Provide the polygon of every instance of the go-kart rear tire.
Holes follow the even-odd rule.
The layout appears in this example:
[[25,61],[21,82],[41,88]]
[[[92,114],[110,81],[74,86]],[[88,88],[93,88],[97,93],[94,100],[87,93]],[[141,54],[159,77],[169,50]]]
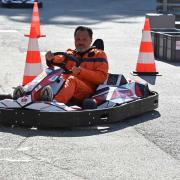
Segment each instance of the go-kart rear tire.
[[39,100],[42,101],[47,101],[52,102],[53,100],[53,92],[51,87],[49,86],[44,86],[46,87],[42,88],[40,95],[40,96]]
[[97,107],[97,103],[95,99],[91,98],[87,98],[83,101],[82,105],[83,109],[96,109]]

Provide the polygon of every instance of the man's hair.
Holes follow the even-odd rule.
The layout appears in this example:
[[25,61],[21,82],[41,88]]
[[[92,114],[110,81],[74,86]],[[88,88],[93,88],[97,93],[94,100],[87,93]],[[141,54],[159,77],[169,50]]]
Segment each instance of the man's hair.
[[89,36],[92,40],[93,33],[92,29],[88,27],[83,26],[79,26],[75,29],[74,34],[74,38],[78,30],[79,31],[87,31],[89,35]]

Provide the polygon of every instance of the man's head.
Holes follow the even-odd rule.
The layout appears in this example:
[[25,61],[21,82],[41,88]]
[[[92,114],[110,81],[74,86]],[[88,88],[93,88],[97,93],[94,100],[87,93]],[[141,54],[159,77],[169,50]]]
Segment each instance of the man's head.
[[82,26],[78,26],[75,30],[74,34],[75,46],[78,52],[83,52],[87,51],[90,47],[92,42],[92,36],[93,34],[92,29],[91,29],[87,27]]

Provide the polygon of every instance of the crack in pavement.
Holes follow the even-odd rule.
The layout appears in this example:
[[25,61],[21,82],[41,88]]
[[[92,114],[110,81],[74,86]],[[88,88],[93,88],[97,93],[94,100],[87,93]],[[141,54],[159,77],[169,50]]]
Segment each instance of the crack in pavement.
[[161,150],[172,158],[178,162],[180,162],[178,158],[177,160],[177,157],[173,156],[173,154],[167,151],[166,150],[166,149],[160,146],[155,140],[150,138],[147,134],[143,134],[140,129],[139,129],[136,127],[134,127],[135,131],[139,134],[140,134],[147,140],[152,143]]
[[15,148],[15,150],[18,150],[21,146],[21,145],[27,141],[27,139],[31,137],[32,136],[27,136],[29,137],[25,137]]
[[[71,172],[66,168],[64,168],[54,164],[54,162],[51,162],[47,160],[44,160],[42,159],[27,153],[23,152],[20,152],[23,154],[30,157],[31,158],[35,160],[37,160],[49,165],[53,166],[54,167],[62,170],[66,172],[67,174],[67,172],[72,175],[79,178],[86,179],[88,178],[81,176],[78,174]],[[15,148],[15,150],[21,149],[20,148],[22,145],[23,144],[28,140],[28,138],[32,137],[29,135],[29,136],[24,138]]]
[[72,175],[76,177],[84,179],[89,179],[85,177],[84,176],[80,176],[79,174],[74,173],[70,171],[66,168],[64,168],[60,166],[54,164],[54,161],[52,162],[49,161],[44,159],[39,158],[33,155],[27,154],[29,153],[22,152],[22,154],[23,154],[30,157],[31,158],[35,160],[37,160],[49,165],[53,166],[54,167],[64,171],[67,173],[67,172]]

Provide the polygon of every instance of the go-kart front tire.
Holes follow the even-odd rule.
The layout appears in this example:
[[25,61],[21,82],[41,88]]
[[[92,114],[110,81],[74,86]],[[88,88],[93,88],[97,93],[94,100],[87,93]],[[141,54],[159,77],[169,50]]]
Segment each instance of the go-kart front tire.
[[13,98],[12,96],[13,100],[17,100],[18,98],[23,96],[25,92],[23,87],[21,86],[19,86],[15,88],[13,92]]

